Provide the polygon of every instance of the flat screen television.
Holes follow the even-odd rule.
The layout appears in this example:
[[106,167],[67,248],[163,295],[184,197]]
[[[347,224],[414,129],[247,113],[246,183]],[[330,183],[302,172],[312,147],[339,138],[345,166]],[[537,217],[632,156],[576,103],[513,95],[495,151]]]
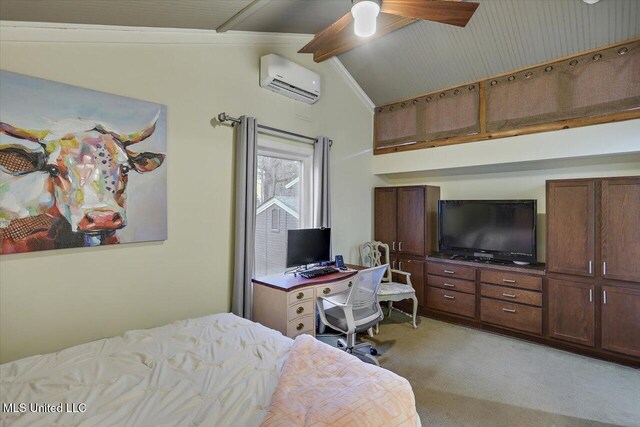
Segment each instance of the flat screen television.
[[447,254],[468,256],[478,258],[529,263],[537,262],[536,229],[537,200],[441,200],[439,204],[439,252]]
[[330,244],[331,228],[319,228],[317,229],[304,229],[288,230],[287,243],[286,267],[288,268],[328,261],[331,259],[331,248]]

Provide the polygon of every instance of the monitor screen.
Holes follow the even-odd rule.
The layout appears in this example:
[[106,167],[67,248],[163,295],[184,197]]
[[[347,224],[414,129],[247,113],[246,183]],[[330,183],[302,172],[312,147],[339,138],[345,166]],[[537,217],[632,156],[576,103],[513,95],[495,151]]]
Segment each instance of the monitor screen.
[[308,229],[288,230],[287,251],[287,259],[286,268],[327,261],[331,260],[330,236],[331,232],[331,228],[323,228],[319,229]]
[[507,260],[520,260],[535,261],[536,255],[536,200],[512,200],[496,201],[463,200],[459,201],[440,201],[439,242],[441,252],[458,254],[471,253],[481,253],[492,254],[495,258]]

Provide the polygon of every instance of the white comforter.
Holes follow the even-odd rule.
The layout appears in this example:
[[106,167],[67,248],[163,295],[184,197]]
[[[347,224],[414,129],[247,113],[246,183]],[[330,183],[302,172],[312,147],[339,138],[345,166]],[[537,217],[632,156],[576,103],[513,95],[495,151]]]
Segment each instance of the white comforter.
[[85,413],[35,413],[3,412],[0,407],[0,424],[19,427],[48,425],[72,426],[258,426],[264,417],[284,363],[293,341],[270,329],[230,314],[219,314],[177,322],[155,329],[131,331],[119,337],[102,340],[70,348],[57,353],[23,359],[0,366],[0,400],[3,404],[44,403],[71,410],[80,408],[64,404],[86,404]]

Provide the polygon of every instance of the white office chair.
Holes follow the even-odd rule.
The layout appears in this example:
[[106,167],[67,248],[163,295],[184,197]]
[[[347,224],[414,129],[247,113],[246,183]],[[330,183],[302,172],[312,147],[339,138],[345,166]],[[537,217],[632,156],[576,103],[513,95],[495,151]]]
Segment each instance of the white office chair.
[[[383,265],[376,267],[359,271],[356,276],[352,287],[345,291],[329,296],[321,296],[317,298],[316,302],[321,323],[334,329],[346,335],[346,342],[343,338],[338,340],[338,346],[350,353],[356,352],[379,366],[379,362],[375,356],[375,350],[370,343],[356,343],[356,334],[367,331],[383,319],[383,313],[377,299],[377,292],[388,265]],[[363,352],[359,350],[365,347],[371,347],[373,351]]]

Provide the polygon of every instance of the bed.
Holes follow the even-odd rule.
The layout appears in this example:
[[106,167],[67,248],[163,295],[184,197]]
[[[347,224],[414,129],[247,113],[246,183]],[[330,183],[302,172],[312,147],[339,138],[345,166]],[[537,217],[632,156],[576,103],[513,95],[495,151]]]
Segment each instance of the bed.
[[[62,425],[97,426],[260,426],[269,410],[272,396],[277,388],[281,397],[286,388],[280,383],[283,367],[298,342],[283,336],[279,332],[227,313],[176,322],[159,328],[130,331],[121,336],[80,345],[55,353],[31,357],[0,365],[0,396],[4,406],[0,416],[0,424],[15,426]],[[39,403],[39,407],[28,407],[33,403]],[[322,343],[330,351],[338,351]]]

